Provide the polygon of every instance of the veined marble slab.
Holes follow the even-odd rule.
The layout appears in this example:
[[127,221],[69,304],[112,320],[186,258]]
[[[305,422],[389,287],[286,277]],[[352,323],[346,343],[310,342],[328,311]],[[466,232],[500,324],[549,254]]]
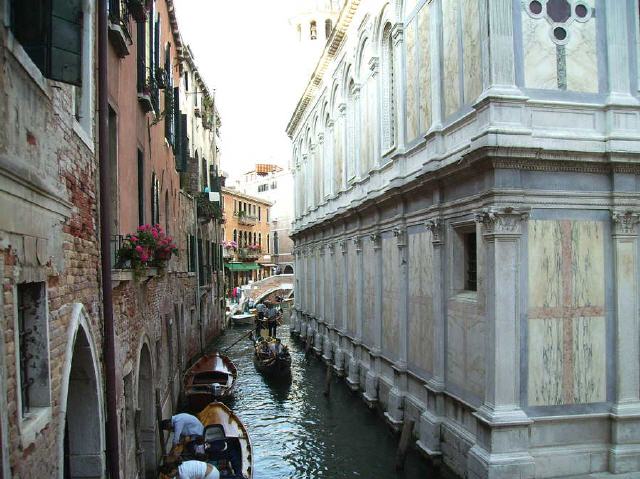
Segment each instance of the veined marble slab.
[[433,294],[432,290],[434,286],[433,257],[433,250],[429,233],[409,235],[409,299],[408,332],[409,343],[408,358],[409,366],[414,365],[424,371],[433,372]]
[[585,23],[573,22],[570,27],[571,38],[566,47],[567,81],[567,88],[574,91],[594,93],[598,93],[598,57],[596,37],[596,23],[594,18]]
[[466,104],[472,103],[480,94],[482,90],[481,50],[480,39],[479,11],[478,2],[473,1],[468,1],[464,3],[463,12],[463,52],[464,62],[463,66],[464,76],[464,100]]
[[431,52],[430,37],[430,11],[431,5],[425,4],[419,12],[418,17],[419,59],[419,95],[420,117],[420,131],[427,131],[431,124],[431,69],[430,56]]
[[382,310],[383,316],[382,324],[383,328],[382,337],[382,348],[384,353],[392,358],[396,358],[398,354],[398,319],[397,315],[398,309],[398,299],[400,294],[407,294],[398,290],[399,284],[399,254],[397,244],[395,238],[383,238],[382,243],[383,266],[382,279],[382,286],[383,306]]
[[406,79],[407,83],[406,90],[406,113],[407,131],[406,135],[409,142],[415,139],[418,133],[418,109],[417,84],[416,51],[416,19],[407,24],[405,35],[406,47]]
[[377,262],[376,253],[374,252],[373,243],[366,238],[363,242],[363,246],[364,282],[363,315],[363,339],[366,344],[372,345],[374,342],[375,307],[378,293],[376,277]]
[[557,59],[556,46],[549,37],[549,32],[550,26],[546,20],[542,19],[532,19],[523,9],[522,16],[523,39],[525,83],[528,88],[552,89],[558,89],[557,64]]
[[528,400],[530,405],[550,405],[601,402],[606,401],[606,337],[604,311],[604,228],[602,222],[569,220],[551,221],[529,221],[529,298],[528,327],[529,367]]
[[443,55],[444,59],[443,64],[445,106],[445,115],[448,116],[457,111],[460,107],[459,63],[460,62],[458,48],[459,8],[458,0],[442,0],[443,20],[442,24],[443,28]]

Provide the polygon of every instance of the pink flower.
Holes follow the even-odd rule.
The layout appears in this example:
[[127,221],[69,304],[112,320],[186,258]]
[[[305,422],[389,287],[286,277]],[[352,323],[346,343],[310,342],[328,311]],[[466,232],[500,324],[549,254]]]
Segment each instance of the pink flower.
[[138,237],[133,235],[134,236],[131,236],[130,240],[134,242],[138,242],[139,238],[138,240]]
[[159,236],[157,231],[156,230],[152,230],[152,234],[154,238],[154,239],[158,239]]
[[143,247],[139,245],[135,247],[135,249],[138,253],[142,253],[143,251]]
[[141,257],[141,261],[143,262],[147,262],[149,260],[149,256],[147,254],[143,254]]

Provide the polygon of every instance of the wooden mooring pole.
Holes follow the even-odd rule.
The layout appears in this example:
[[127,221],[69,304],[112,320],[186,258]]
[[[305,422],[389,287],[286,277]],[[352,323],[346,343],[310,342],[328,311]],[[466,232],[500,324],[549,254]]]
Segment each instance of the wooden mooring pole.
[[325,378],[324,391],[323,393],[325,397],[329,397],[330,393],[331,386],[332,372],[332,366],[330,362],[328,362],[327,365],[326,375]]
[[414,420],[405,420],[404,422],[399,444],[396,456],[396,462],[395,466],[396,470],[403,470],[405,461],[406,453],[410,443],[414,426]]

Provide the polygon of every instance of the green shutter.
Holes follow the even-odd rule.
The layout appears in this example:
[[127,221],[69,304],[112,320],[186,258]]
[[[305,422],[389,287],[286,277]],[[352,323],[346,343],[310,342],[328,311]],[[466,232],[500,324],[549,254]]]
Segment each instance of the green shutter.
[[182,172],[187,172],[187,165],[189,153],[189,143],[187,133],[187,114],[180,114],[180,133],[181,137],[180,142],[180,150],[177,156],[178,162],[176,166],[177,171]]
[[181,131],[180,100],[180,91],[178,86],[173,89],[173,131],[174,139],[173,146],[173,150],[176,162],[176,170],[180,171],[179,170],[179,156],[182,150],[181,144],[182,140]]
[[[80,86],[82,82],[82,37],[83,15],[81,0],[53,0],[51,20],[51,34],[49,78],[55,80]],[[87,21],[93,20],[87,17]]]

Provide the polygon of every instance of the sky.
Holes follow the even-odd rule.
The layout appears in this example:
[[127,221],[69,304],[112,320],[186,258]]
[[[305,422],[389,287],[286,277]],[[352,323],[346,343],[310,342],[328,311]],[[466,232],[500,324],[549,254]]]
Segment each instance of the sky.
[[215,96],[222,123],[221,134],[221,167],[233,178],[252,169],[256,163],[274,163],[285,166],[289,163],[292,148],[284,130],[303,91],[295,80],[295,33],[289,22],[293,0],[175,0],[179,28],[184,41],[190,46],[198,69],[210,89],[215,90]]

